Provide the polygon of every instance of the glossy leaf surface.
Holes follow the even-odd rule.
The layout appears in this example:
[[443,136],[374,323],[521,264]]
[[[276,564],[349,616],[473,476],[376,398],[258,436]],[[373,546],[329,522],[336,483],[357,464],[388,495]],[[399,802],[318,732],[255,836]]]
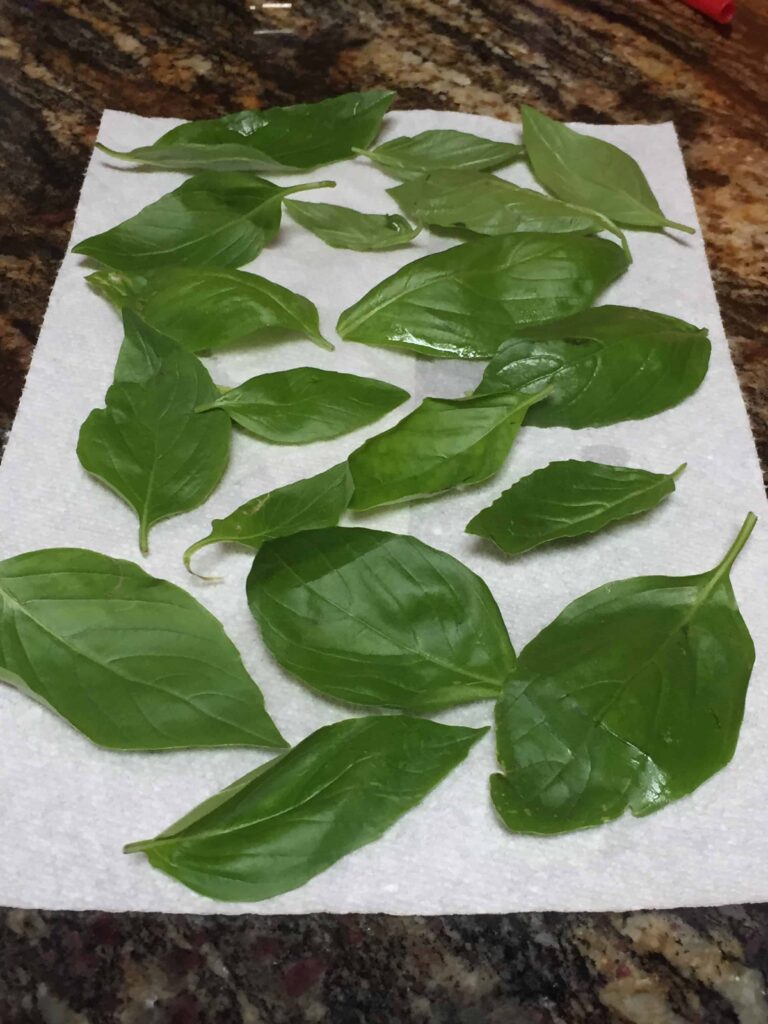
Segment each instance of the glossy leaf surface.
[[455,130],[429,130],[412,137],[404,136],[385,143],[363,154],[388,174],[404,180],[416,178],[426,173],[443,168],[464,169],[479,171],[497,169],[521,158],[524,154],[524,147],[517,144],[498,142]]
[[412,226],[399,214],[371,214],[332,204],[286,201],[286,210],[296,222],[319,237],[332,247],[362,251],[382,251],[400,247],[409,243],[419,232],[421,228]]

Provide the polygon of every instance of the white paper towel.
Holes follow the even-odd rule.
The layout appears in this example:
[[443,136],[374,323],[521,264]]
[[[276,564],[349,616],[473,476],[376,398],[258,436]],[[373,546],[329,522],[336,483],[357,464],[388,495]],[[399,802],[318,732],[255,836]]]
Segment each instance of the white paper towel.
[[[768,900],[768,829],[765,822],[768,618],[764,592],[768,559],[765,497],[752,437],[725,339],[701,239],[631,231],[634,264],[600,301],[636,305],[687,319],[710,330],[714,349],[709,372],[700,390],[682,405],[652,419],[587,430],[524,428],[503,471],[486,485],[419,504],[365,516],[367,526],[411,533],[461,559],[486,579],[499,604],[518,651],[574,597],[609,580],[645,573],[688,574],[708,569],[721,557],[749,509],[764,516],[733,572],[734,587],[758,653],[737,753],[731,765],[691,796],[656,814],[557,838],[513,837],[494,819],[486,779],[495,768],[492,735],[481,741],[464,764],[381,840],[356,852],[300,889],[259,904],[220,904],[196,895],[150,867],[143,856],[121,854],[124,842],[152,836],[201,800],[263,761],[267,755],[249,750],[122,754],[100,750],[34,702],[0,683],[0,904],[24,907],[185,912],[330,912],[445,913],[622,909]],[[139,562],[134,513],[81,468],[74,453],[79,426],[109,386],[121,337],[119,318],[86,284],[82,258],[67,255],[56,282],[17,418],[0,471],[0,557],[49,546],[83,546]],[[238,434],[226,478],[203,508],[153,528],[147,570],[185,587],[221,619],[265,694],[269,710],[290,742],[348,714],[314,696],[273,664],[243,598],[249,553],[216,546],[197,555],[199,571],[224,575],[224,583],[206,584],[186,574],[180,558],[187,545],[205,534],[209,523],[255,495],[331,466],[372,435],[398,421],[410,404],[368,428],[330,442],[279,449]],[[675,494],[654,512],[582,542],[551,546],[510,561],[462,530],[467,520],[518,478],[554,459],[588,459],[667,472],[688,462]],[[285,218],[279,238],[248,268],[306,295],[319,306],[324,333],[332,339],[338,313],[403,264],[454,243],[425,233],[401,251],[365,254],[332,249]],[[380,377],[410,390],[414,406],[425,394],[459,396],[479,380],[482,364],[418,360],[406,355],[340,341],[332,354],[302,341],[225,352],[207,361],[218,384],[234,385],[259,372],[311,364]],[[85,178],[72,243],[114,225],[179,184],[183,175],[132,169],[96,152]],[[622,146],[639,160],[668,218],[695,225],[695,212],[673,126],[587,127],[587,132]],[[315,198],[375,213],[396,209],[384,189],[395,183],[362,158],[287,180],[335,178],[339,188]],[[519,128],[487,117],[416,110],[388,115],[382,140],[434,128],[460,129],[504,141],[519,141]],[[177,122],[106,111],[98,138],[122,150],[149,143]],[[479,726],[492,720],[490,702],[441,715],[443,721]],[[523,163],[499,173],[520,184],[535,185]]]

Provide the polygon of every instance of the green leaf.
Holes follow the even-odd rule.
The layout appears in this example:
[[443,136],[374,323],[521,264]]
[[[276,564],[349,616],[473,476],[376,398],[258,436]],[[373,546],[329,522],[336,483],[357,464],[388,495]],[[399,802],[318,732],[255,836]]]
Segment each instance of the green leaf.
[[158,750],[235,745],[285,747],[285,743],[265,709],[261,692],[247,673],[237,651],[216,619],[181,588],[150,576],[135,564],[88,550],[61,548],[29,552],[0,562],[0,677],[59,715],[95,743],[116,750]]
[[247,583],[248,600],[267,646],[282,667],[325,696],[359,705],[390,707],[416,712],[432,712],[452,706],[497,696],[516,660],[501,615],[486,584],[458,560],[411,537],[363,529],[335,527],[295,535],[266,543],[257,555]]
[[350,157],[354,148],[368,146],[378,133],[382,119],[396,95],[393,91],[373,91],[345,94],[315,103],[272,108],[266,111],[247,110],[216,119],[193,121],[172,129],[150,146],[139,147],[128,152],[119,152],[97,143],[97,147],[110,156],[171,169],[205,169],[213,171],[279,171],[304,170]]
[[121,310],[126,305],[132,306],[152,328],[172,338],[189,350],[195,352],[217,349],[250,339],[273,329],[292,331],[309,338],[322,348],[333,349],[320,332],[317,308],[308,299],[258,275],[242,271],[212,268],[164,267],[145,276],[104,270],[90,274],[86,280]]
[[546,189],[564,201],[595,209],[621,226],[640,228],[672,227],[693,234],[695,229],[668,220],[664,215],[641,169],[634,159],[614,145],[582,134],[530,107],[523,105],[521,109],[525,148],[535,176]]
[[601,239],[571,235],[520,233],[508,236],[479,238],[410,263],[376,286],[340,316],[336,330],[346,340],[389,347],[435,357],[489,359],[502,343],[522,327],[561,317],[589,306],[610,283],[626,270],[628,260],[616,244]]
[[201,404],[198,411],[223,410],[241,427],[263,440],[278,444],[301,444],[333,438],[374,422],[406,400],[410,396],[402,389],[381,380],[310,367],[302,367],[260,375]]
[[120,352],[114,382],[107,392],[105,408],[92,411],[81,427],[76,453],[83,467],[117,492],[135,511],[139,519],[139,541],[142,552],[147,553],[149,528],[159,521],[192,509],[204,502],[218,483],[227,465],[231,427],[225,413],[217,412],[204,419],[194,412],[200,404],[214,401],[218,392],[200,361],[173,341],[150,329],[130,308],[124,311],[125,338]]
[[416,178],[425,173],[444,168],[475,170],[479,171],[497,169],[521,158],[524,154],[524,147],[516,144],[498,142],[455,130],[429,130],[412,137],[401,137],[381,145],[372,151],[356,150],[367,157],[388,174],[404,180]]
[[278,233],[281,219],[281,203],[285,196],[306,190],[334,186],[333,182],[309,182],[291,186],[281,187],[246,172],[203,172],[187,180],[178,188],[142,209],[139,213],[105,232],[87,238],[75,246],[72,251],[92,258],[113,269],[143,274],[158,267],[171,265],[235,267],[252,261]]
[[412,412],[389,430],[368,440],[348,458],[354,485],[350,508],[361,511],[396,502],[421,497],[480,482],[495,474],[503,465],[529,407],[544,396],[501,393],[458,399],[427,398]]
[[632,307],[600,306],[555,322],[530,327],[515,333],[490,362],[476,393],[481,394],[507,389],[515,392],[539,389],[547,382],[554,386],[547,399],[532,408],[526,425],[581,428],[652,416],[681,402],[696,390],[706,374],[711,347],[706,331],[676,318]]
[[675,481],[684,468],[684,464],[671,474],[659,474],[632,468],[569,460],[551,463],[518,481],[469,522],[465,532],[492,540],[499,548],[510,554],[518,554],[552,541],[594,533],[615,521],[647,511],[675,490]]
[[450,726],[413,718],[385,716],[346,720],[321,728],[291,749],[207,800],[156,838],[128,845],[125,852],[145,852],[151,864],[197,892],[218,900],[257,901],[297,888],[347,854],[379,838],[393,824],[420,801],[460,762],[486,730]]
[[337,205],[294,201],[286,201],[286,210],[295,221],[333,247],[361,251],[377,251],[393,249],[406,245],[419,233],[420,228],[411,226],[402,216],[395,214],[369,214]]
[[693,791],[730,761],[737,743],[746,691],[754,659],[754,647],[730,586],[729,570],[757,520],[750,514],[730,551],[717,567],[701,575],[685,577],[642,577],[610,583],[575,600],[525,648],[497,706],[497,754],[503,773],[491,777],[492,800],[504,824],[514,832],[553,834],[596,825],[617,818],[628,809],[637,816],[648,814]]
[[287,536],[298,532],[336,525],[348,506],[352,492],[352,482],[346,462],[315,475],[275,489],[246,502],[225,518],[213,520],[210,534],[190,546],[184,554],[185,566],[191,571],[191,557],[197,551],[211,544],[225,542],[239,543],[256,550],[267,540]]

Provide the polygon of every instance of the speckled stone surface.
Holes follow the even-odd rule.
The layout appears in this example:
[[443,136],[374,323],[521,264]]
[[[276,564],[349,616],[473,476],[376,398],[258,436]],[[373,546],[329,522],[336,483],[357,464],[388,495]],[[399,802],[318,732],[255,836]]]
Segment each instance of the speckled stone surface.
[[[676,0],[299,0],[289,9],[270,9],[242,0],[0,0],[0,442],[10,426],[56,269],[67,243],[82,176],[104,106],[151,115],[205,117],[244,107],[311,101],[348,90],[387,86],[399,90],[398,106],[456,109],[516,120],[519,102],[531,102],[559,118],[601,122],[675,121],[681,137],[726,326],[764,467],[768,467],[768,276],[763,251],[768,176],[765,59],[768,42],[768,8],[762,0],[737,0],[739,14],[731,27],[717,27]],[[625,1022],[640,1024],[763,1024],[768,1021],[768,906],[670,912],[438,918],[338,917],[188,917],[0,911],[0,1024],[254,1024],[434,1022],[441,1024],[558,1024]]]

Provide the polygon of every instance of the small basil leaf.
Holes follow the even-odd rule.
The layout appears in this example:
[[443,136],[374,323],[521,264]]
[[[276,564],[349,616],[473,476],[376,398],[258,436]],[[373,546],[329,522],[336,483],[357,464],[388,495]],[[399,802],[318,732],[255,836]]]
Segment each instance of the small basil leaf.
[[160,520],[195,508],[207,498],[219,481],[227,465],[231,428],[227,416],[219,411],[204,420],[194,412],[200,404],[214,401],[218,393],[201,361],[169,339],[147,327],[133,311],[124,310],[125,333],[113,384],[107,392],[105,408],[92,411],[81,427],[76,453],[83,467],[117,492],[135,511],[139,519],[139,541],[142,552],[147,553],[149,528]]
[[198,411],[223,410],[239,425],[262,440],[279,444],[301,444],[333,438],[374,422],[406,400],[410,396],[402,389],[385,381],[311,367],[302,367],[257,376],[200,405]]
[[247,583],[248,601],[266,644],[280,665],[325,696],[359,705],[390,707],[416,712],[428,712],[496,696],[516,660],[501,615],[485,583],[460,562],[410,536],[360,529],[336,527],[301,533],[265,544],[257,555]]
[[728,572],[757,520],[750,514],[730,551],[717,567],[701,575],[685,577],[641,577],[607,584],[575,600],[525,648],[497,706],[497,754],[503,773],[491,777],[492,800],[504,824],[514,832],[552,834],[593,826],[617,818],[628,809],[637,816],[646,815],[693,791],[731,760],[738,738],[746,691],[754,659],[754,647],[731,588]]
[[402,216],[395,214],[368,214],[333,204],[286,201],[286,210],[295,221],[333,247],[361,251],[377,251],[393,249],[407,244],[420,232],[420,227],[412,227]]
[[627,268],[627,258],[616,244],[598,238],[536,233],[520,233],[506,236],[479,238],[409,263],[369,291],[362,299],[341,314],[336,328],[343,339],[445,358],[489,359],[500,344],[524,326],[561,317],[586,307]]
[[487,729],[469,729],[412,718],[386,716],[346,720],[319,729],[289,751],[267,763],[202,804],[156,838],[127,845],[126,852],[145,852],[151,864],[195,891],[218,900],[257,901],[295,889],[349,853],[379,838],[390,826],[424,798],[465,757]]
[[350,507],[358,511],[442,492],[452,488],[475,484],[495,474],[503,465],[529,407],[545,395],[520,395],[506,392],[460,399],[427,398],[411,413],[389,430],[368,440],[348,458],[354,486]]
[[565,201],[588,207],[600,212],[621,226],[645,228],[670,227],[693,234],[695,229],[668,220],[664,215],[641,169],[634,159],[614,145],[580,133],[524,104],[521,108],[525,147],[535,176],[546,189]]
[[368,92],[346,94],[314,103],[272,108],[266,111],[247,110],[215,119],[189,122],[172,129],[150,146],[139,147],[128,152],[119,152],[97,143],[99,149],[113,157],[173,169],[225,171],[272,171],[304,170],[350,157],[355,147],[366,146],[376,137],[383,117],[396,95],[392,92],[372,90]]
[[510,554],[518,554],[552,541],[595,533],[612,522],[647,511],[675,490],[675,481],[686,465],[669,474],[659,474],[632,468],[569,460],[550,464],[521,479],[469,522],[465,532],[492,540],[499,548]]
[[412,137],[401,137],[380,145],[374,151],[355,150],[367,157],[384,171],[392,176],[405,180],[418,177],[425,173],[442,168],[465,169],[480,171],[500,168],[524,156],[524,147],[516,144],[498,142],[455,130],[429,130]]
[[95,743],[116,750],[160,750],[237,745],[279,747],[286,745],[265,709],[261,692],[247,673],[237,652],[218,621],[179,586],[151,577],[135,564],[88,550],[60,548],[30,552],[0,562],[0,677],[58,714]]
[[236,267],[252,261],[278,232],[281,219],[281,203],[285,196],[306,190],[334,186],[333,182],[309,182],[283,188],[246,172],[203,172],[192,177],[178,188],[142,209],[139,213],[105,232],[90,237],[77,244],[72,251],[92,258],[113,269],[143,274],[152,269],[173,264],[199,266]]
[[503,345],[489,364],[476,393],[483,394],[508,388],[515,392],[541,388],[543,383],[551,383],[554,389],[545,400],[532,409],[526,425],[581,428],[649,417],[677,404],[694,392],[706,375],[711,347],[705,330],[673,317],[631,307],[600,306],[555,322],[525,328]]
[[287,536],[298,532],[336,525],[348,506],[352,492],[352,480],[345,462],[314,476],[296,481],[261,495],[245,503],[223,519],[213,519],[210,534],[189,547],[184,555],[185,566],[191,571],[191,557],[197,551],[211,544],[225,542],[239,543],[256,550],[267,540]]
[[217,349],[249,339],[273,328],[294,331],[311,339],[322,348],[333,349],[320,332],[317,308],[308,299],[258,275],[238,270],[207,268],[165,267],[144,276],[112,271],[98,271],[88,276],[89,283],[120,309],[129,303],[149,325],[194,352]]

